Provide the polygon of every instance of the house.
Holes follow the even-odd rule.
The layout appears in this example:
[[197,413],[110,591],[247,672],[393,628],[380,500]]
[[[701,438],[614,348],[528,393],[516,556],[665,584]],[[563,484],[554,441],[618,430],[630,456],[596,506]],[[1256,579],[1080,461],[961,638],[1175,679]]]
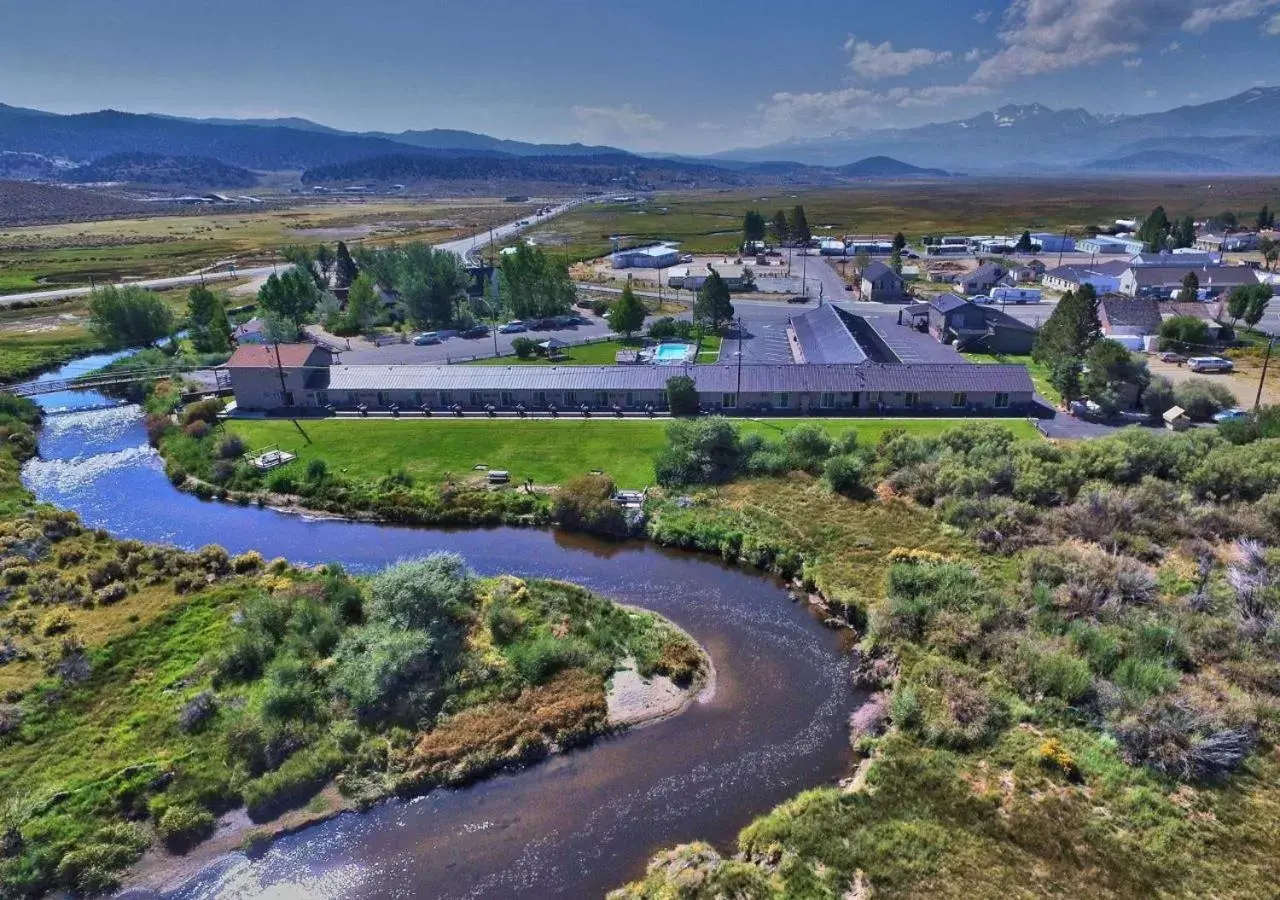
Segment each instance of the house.
[[888,265],[877,261],[869,264],[862,270],[860,283],[861,299],[865,301],[893,303],[905,300],[906,296],[904,279]]
[[679,260],[679,253],[676,247],[665,244],[658,244],[650,246],[616,251],[611,254],[611,266],[615,269],[638,268],[665,268],[675,265]]
[[1210,338],[1215,341],[1219,338],[1222,326],[1217,320],[1221,313],[1220,304],[1213,304],[1201,302],[1169,302],[1159,304],[1160,313],[1163,320],[1178,317],[1194,317],[1204,321]]
[[[820,365],[701,365],[688,368],[703,409],[734,413],[806,414],[811,412],[860,413],[982,412],[997,415],[1024,415],[1034,407],[1034,388],[1025,366],[960,363],[892,365],[869,363]],[[480,410],[514,411],[518,404],[534,414],[554,406],[564,412],[585,405],[594,410],[668,408],[666,386],[671,371],[655,366],[554,366],[368,365],[284,370],[289,384],[306,384],[296,403],[318,415],[331,407],[337,410],[385,410],[394,404],[404,411],[422,408]],[[249,410],[279,410],[280,396],[265,379],[235,383],[238,408]]]
[[925,302],[908,307],[899,313],[898,321],[929,333],[942,343],[954,344],[957,350],[984,350],[991,353],[1014,354],[1029,353],[1034,342],[1035,329],[994,307],[976,304],[953,294],[941,294]]
[[1034,283],[1040,281],[1047,269],[1044,263],[1037,259],[1033,259],[1027,263],[1016,268],[1010,274],[1016,284]]
[[1130,267],[1125,261],[1116,260],[1107,262],[1082,265],[1064,265],[1046,271],[1041,279],[1042,284],[1047,288],[1064,292],[1073,291],[1085,284],[1092,285],[1098,294],[1118,291],[1120,275]]
[[989,293],[989,291],[1000,283],[1001,279],[1005,277],[1007,270],[995,263],[985,263],[958,280],[957,284],[962,293],[970,296]]
[[1250,286],[1258,284],[1258,280],[1252,269],[1244,266],[1216,266],[1168,265],[1131,267],[1120,277],[1119,292],[1132,296],[1152,296],[1161,299],[1169,299],[1179,290],[1188,273],[1193,272],[1197,275],[1200,290],[1206,299],[1213,299],[1238,286]]
[[1031,239],[1034,244],[1039,246],[1041,253],[1073,252],[1076,248],[1076,242],[1066,235],[1048,232],[1037,232],[1031,234]]
[[332,362],[332,355],[324,348],[308,343],[295,344],[245,345],[238,347],[223,367],[229,371],[231,386],[238,400],[243,395],[248,405],[237,403],[239,410],[263,410],[287,408],[304,404],[308,389],[316,377],[325,374]]
[[1206,267],[1222,265],[1222,254],[1191,250],[1182,248],[1171,252],[1165,251],[1157,253],[1138,253],[1128,259],[1129,266],[1177,265],[1198,266]]
[[1108,337],[1153,335],[1158,333],[1162,321],[1160,305],[1156,299],[1149,297],[1134,297],[1113,293],[1102,295],[1098,304],[1098,315],[1102,325],[1102,331]]
[[1224,235],[1206,234],[1197,237],[1195,244],[1196,249],[1211,252],[1250,252],[1257,248],[1259,235],[1248,231]]
[[1126,238],[1101,235],[1076,241],[1076,252],[1098,255],[1133,254],[1142,252],[1146,249],[1144,242]]
[[265,322],[258,317],[254,317],[234,328],[232,332],[232,337],[236,344],[266,344]]
[[739,264],[713,263],[705,266],[690,266],[686,268],[673,270],[668,277],[667,282],[672,288],[694,291],[700,290],[712,271],[716,271],[726,283],[730,291],[749,291],[754,289],[754,280],[751,268]]

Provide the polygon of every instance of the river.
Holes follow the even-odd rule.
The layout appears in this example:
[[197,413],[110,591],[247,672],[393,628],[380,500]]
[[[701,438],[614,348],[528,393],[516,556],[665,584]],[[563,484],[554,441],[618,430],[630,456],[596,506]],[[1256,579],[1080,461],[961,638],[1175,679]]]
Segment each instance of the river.
[[[848,717],[860,699],[851,686],[845,635],[823,627],[807,607],[789,601],[779,582],[708,558],[663,550],[642,542],[614,544],[533,529],[429,530],[310,519],[255,508],[205,502],[170,487],[156,453],[147,446],[137,406],[75,411],[108,402],[97,394],[42,397],[49,414],[40,438],[40,456],[24,467],[23,480],[40,499],[77,511],[87,523],[122,537],[170,543],[189,549],[215,542],[235,553],[251,549],[303,563],[337,561],[354,571],[372,571],[403,558],[444,550],[460,552],[479,573],[550,577],[574,581],[615,599],[653,609],[678,623],[707,649],[718,671],[714,694],[673,719],[603,740],[515,773],[334,819],[279,840],[260,858],[231,854],[163,893],[131,889],[129,897],[201,898],[296,897],[594,897],[639,875],[653,851],[683,841],[703,838],[732,853],[736,833],[753,818],[806,788],[833,782],[849,769]],[[101,365],[101,359],[81,361],[51,379]]]

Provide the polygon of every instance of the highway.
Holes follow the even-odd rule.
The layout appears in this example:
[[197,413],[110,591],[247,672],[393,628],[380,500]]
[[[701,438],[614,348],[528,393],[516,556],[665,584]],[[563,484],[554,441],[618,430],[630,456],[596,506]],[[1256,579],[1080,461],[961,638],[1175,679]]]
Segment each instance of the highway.
[[[243,278],[262,279],[286,266],[271,265],[216,272],[200,271],[184,275],[119,282],[117,286],[128,284],[151,289],[162,289]],[[23,302],[65,300],[89,295],[92,287],[82,286],[36,291],[0,296],[0,308]],[[518,233],[524,229],[546,221],[588,201],[584,199],[577,199],[553,208],[546,216],[528,218],[529,226],[522,226],[516,221],[500,225],[492,231],[493,240],[500,241]],[[437,245],[439,249],[449,250],[466,260],[472,252],[488,246],[491,232],[486,231],[475,235]]]

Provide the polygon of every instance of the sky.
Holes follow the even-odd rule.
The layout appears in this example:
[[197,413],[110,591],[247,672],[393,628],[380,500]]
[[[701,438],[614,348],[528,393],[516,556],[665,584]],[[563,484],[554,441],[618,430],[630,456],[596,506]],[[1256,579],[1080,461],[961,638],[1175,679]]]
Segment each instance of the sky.
[[758,0],[653,0],[635,4],[581,0],[364,0],[0,0],[0,103],[75,113],[105,108],[201,117],[301,116],[346,130],[462,129],[528,141],[605,143],[633,150],[702,153],[822,136],[844,130],[913,125],[961,118],[1008,103],[1040,103],[1107,113],[1139,113],[1216,99],[1260,85],[1280,85],[1280,0],[921,0],[765,3]]

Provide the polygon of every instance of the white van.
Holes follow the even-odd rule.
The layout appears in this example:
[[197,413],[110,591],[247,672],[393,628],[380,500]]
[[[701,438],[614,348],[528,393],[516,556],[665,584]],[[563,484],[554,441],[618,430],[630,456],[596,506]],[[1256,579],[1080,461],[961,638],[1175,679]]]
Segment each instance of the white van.
[[1216,356],[1193,357],[1188,360],[1188,366],[1191,371],[1200,373],[1221,372],[1232,372],[1234,368],[1232,361]]
[[1042,298],[1041,290],[1032,288],[1006,287],[996,287],[990,292],[990,303],[1012,303],[1017,304],[1040,303]]

